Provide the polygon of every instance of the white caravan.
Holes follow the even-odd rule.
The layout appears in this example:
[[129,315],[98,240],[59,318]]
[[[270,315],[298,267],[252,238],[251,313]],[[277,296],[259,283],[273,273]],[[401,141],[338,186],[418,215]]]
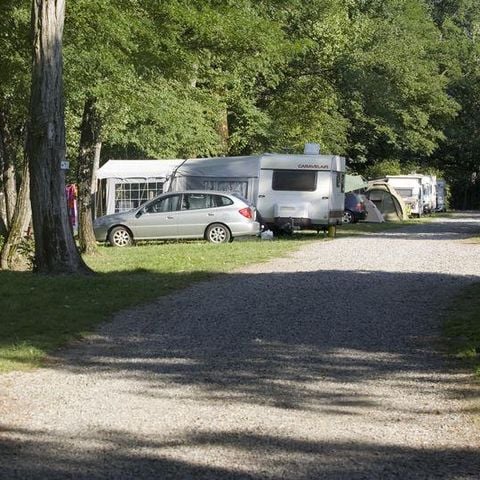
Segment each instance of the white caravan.
[[436,183],[436,211],[441,212],[445,212],[447,208],[446,201],[446,184],[445,180],[441,179],[438,179]]
[[424,213],[430,213],[436,210],[437,206],[436,193],[436,176],[430,175],[423,175],[422,179],[423,199],[423,209]]
[[424,190],[422,184],[423,175],[410,174],[412,175],[404,175],[386,176],[386,180],[396,191],[400,195],[410,211],[410,215],[416,216],[420,217],[424,212]]
[[170,179],[169,190],[176,191],[200,189],[222,191],[236,191],[253,203],[261,216],[262,223],[273,230],[290,231],[300,229],[326,230],[329,225],[338,225],[342,223],[344,204],[345,158],[333,155],[322,155],[316,153],[304,154],[265,154],[256,156],[205,158],[186,160],[174,171]]

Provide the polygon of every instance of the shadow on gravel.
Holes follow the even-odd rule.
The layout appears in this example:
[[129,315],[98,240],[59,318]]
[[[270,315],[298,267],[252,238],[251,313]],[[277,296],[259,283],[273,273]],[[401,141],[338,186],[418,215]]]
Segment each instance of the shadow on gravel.
[[414,225],[402,226],[400,223],[397,228],[380,232],[362,233],[362,237],[378,237],[391,239],[408,240],[457,240],[475,236],[480,236],[480,214],[477,220],[467,221],[446,220]]
[[[312,480],[327,479],[331,480],[380,479],[477,479],[476,472],[480,471],[480,457],[474,449],[419,449],[376,445],[365,442],[356,443],[340,442],[312,442],[283,437],[262,435],[241,431],[200,434],[174,438],[168,441],[159,441],[155,436],[141,437],[121,431],[112,431],[76,437],[77,449],[68,448],[72,438],[68,435],[45,436],[45,432],[9,431],[17,440],[4,445],[0,436],[1,459],[0,479],[8,480],[16,478],[38,480],[80,479],[84,480],[107,479],[123,480],[127,479],[224,480],[258,480],[273,479]],[[212,452],[212,448],[222,452],[207,461],[202,452]],[[197,461],[181,460],[188,454]],[[171,449],[176,449],[176,458],[172,457]],[[220,463],[231,467],[219,467]]]
[[[307,272],[248,275],[244,274],[226,275],[216,280],[202,283],[161,299],[154,305],[125,312],[112,328],[108,325],[88,342],[61,355],[58,368],[76,372],[133,379],[136,395],[161,398],[225,400],[256,405],[348,415],[362,415],[367,408],[382,405],[384,399],[372,393],[360,395],[344,386],[388,380],[393,388],[417,388],[421,382],[427,389],[449,381],[438,374],[446,369],[445,359],[437,352],[442,349],[441,328],[443,310],[439,307],[457,288],[473,279],[445,275],[360,271],[319,271]],[[457,383],[447,394],[465,397],[470,389]],[[166,384],[175,391],[169,394]],[[455,368],[452,360],[448,368]]]
[[[127,402],[134,396],[171,401],[171,405],[187,402],[210,402],[214,410],[215,404],[268,406],[279,416],[295,411],[348,419],[371,414],[371,423],[395,423],[394,415],[402,415],[414,426],[416,415],[449,415],[444,403],[428,411],[415,401],[420,390],[440,389],[446,396],[473,395],[478,393],[452,375],[444,376],[444,358],[438,354],[442,308],[455,290],[475,279],[471,278],[432,274],[331,270],[327,271],[267,274],[232,274],[196,285],[159,300],[155,305],[124,312],[112,328],[109,324],[92,340],[62,354],[57,368],[84,375],[92,373],[99,383],[107,379],[115,395]],[[58,478],[163,479],[307,479],[414,478],[475,479],[480,471],[479,452],[467,449],[409,448],[363,442],[311,442],[279,436],[265,436],[242,430],[181,436],[163,444],[153,437],[138,437],[122,431],[99,432],[88,426],[84,438],[38,431],[19,431],[7,426],[0,430],[0,479],[54,479]],[[395,393],[407,394],[412,391],[411,408],[396,412]],[[227,469],[205,466],[206,455],[215,466],[217,447]],[[132,391],[124,391],[125,383],[116,388],[115,379],[132,380]],[[381,382],[389,386],[381,389],[371,388]],[[197,464],[184,460],[197,457]],[[2,432],[10,438],[1,442]]]

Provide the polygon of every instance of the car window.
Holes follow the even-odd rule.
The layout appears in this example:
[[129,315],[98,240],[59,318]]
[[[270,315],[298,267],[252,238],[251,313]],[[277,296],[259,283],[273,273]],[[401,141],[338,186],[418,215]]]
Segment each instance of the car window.
[[213,195],[198,193],[183,194],[182,206],[182,210],[194,210],[208,208],[213,207],[211,197]]
[[177,210],[179,202],[180,195],[171,195],[169,196],[160,198],[152,202],[146,206],[145,211],[147,213],[157,213],[168,212]]
[[221,195],[212,195],[213,205],[213,206],[218,207],[226,206],[234,204],[233,203],[233,201],[229,198],[225,196]]

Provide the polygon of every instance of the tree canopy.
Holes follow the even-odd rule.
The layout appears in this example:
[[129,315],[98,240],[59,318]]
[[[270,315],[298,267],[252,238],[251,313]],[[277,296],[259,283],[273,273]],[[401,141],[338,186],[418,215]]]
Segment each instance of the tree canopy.
[[[380,171],[382,165],[396,166],[403,171],[411,167],[440,171],[453,186],[455,206],[480,207],[479,183],[480,63],[480,4],[474,0],[163,0],[80,0],[67,2],[63,43],[65,92],[67,155],[74,168],[78,155],[85,104],[91,102],[98,117],[98,136],[103,144],[102,158],[161,158],[247,154],[265,151],[299,151],[306,142],[319,142],[323,151],[347,156],[349,167],[361,174]],[[0,150],[2,192],[12,192],[11,164],[17,166],[16,180],[20,175],[28,116],[28,87],[31,75],[30,23],[30,0],[4,0],[0,8]],[[0,203],[0,215],[6,216]]]

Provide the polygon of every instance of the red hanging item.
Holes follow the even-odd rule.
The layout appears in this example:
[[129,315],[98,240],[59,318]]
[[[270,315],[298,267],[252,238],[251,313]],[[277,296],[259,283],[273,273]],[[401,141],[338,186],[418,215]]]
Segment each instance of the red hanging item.
[[78,216],[77,207],[77,186],[74,184],[70,184],[65,187],[65,191],[67,202],[67,206],[68,214],[72,227],[75,228],[77,227]]

